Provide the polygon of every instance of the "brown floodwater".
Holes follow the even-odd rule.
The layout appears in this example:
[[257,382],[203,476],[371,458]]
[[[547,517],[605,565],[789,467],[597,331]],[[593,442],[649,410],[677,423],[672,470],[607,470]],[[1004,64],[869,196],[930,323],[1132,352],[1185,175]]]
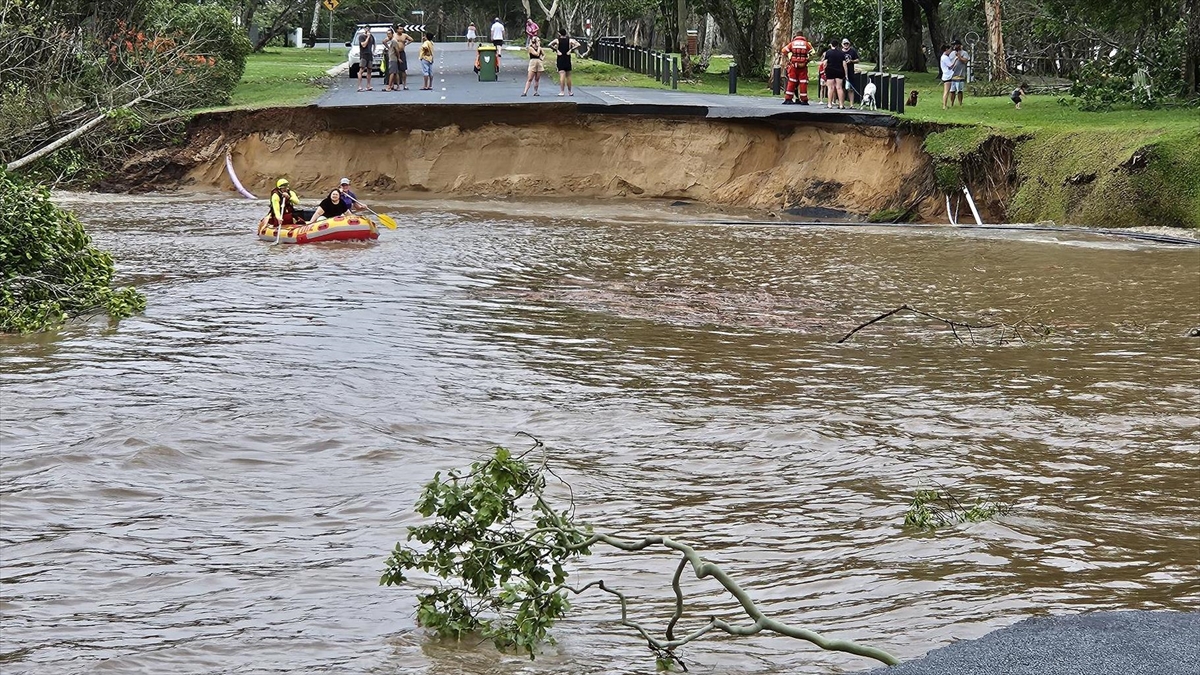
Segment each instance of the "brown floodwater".
[[[63,195],[150,303],[146,312],[113,328],[93,320],[50,335],[0,338],[1,671],[17,673],[651,673],[654,661],[603,596],[584,596],[538,660],[432,639],[414,624],[414,589],[376,586],[386,553],[411,523],[417,492],[435,471],[464,466],[494,443],[525,447],[522,431],[544,440],[556,471],[571,483],[582,516],[602,529],[632,536],[661,532],[692,543],[738,578],[770,614],[801,625],[884,648],[906,659],[1038,614],[1121,608],[1200,609],[1200,339],[1184,337],[1200,320],[1200,249],[1068,233],[700,224],[717,215],[652,204],[479,201],[382,203],[403,225],[372,244],[269,247],[249,232],[263,205],[210,196],[142,197]],[[682,651],[694,673],[838,673],[878,664],[781,637],[710,638]],[[671,611],[671,556],[602,551],[574,568],[577,581],[603,580],[633,597],[632,616],[661,630]],[[914,491],[931,485],[1014,504],[1012,512],[990,521],[923,533],[902,527]],[[964,322],[1020,324],[1019,332],[977,329],[957,340],[942,324],[910,314],[878,322],[842,345],[835,342],[857,324],[903,303]],[[689,579],[686,627],[738,613],[712,582]]]

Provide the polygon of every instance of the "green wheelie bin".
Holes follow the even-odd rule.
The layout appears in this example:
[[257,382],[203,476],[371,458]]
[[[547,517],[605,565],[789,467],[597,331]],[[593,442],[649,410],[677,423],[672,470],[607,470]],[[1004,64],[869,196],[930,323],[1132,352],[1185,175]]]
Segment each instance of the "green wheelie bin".
[[477,60],[478,78],[480,82],[492,82],[497,81],[497,59],[498,53],[494,44],[480,44],[477,50]]

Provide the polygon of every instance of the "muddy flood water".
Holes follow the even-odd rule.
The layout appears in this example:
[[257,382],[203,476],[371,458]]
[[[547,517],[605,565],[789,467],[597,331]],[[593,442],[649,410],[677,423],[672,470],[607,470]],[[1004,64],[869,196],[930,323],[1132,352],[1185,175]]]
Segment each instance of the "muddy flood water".
[[[584,596],[538,660],[498,653],[490,644],[437,642],[415,625],[413,589],[377,586],[387,552],[417,518],[411,506],[433,472],[465,465],[496,443],[525,448],[524,431],[544,440],[556,471],[571,483],[581,516],[607,532],[669,535],[690,542],[733,574],[773,616],[910,657],[1032,616],[1117,608],[1200,609],[1200,339],[1185,336],[1200,320],[1200,249],[1060,233],[699,224],[712,215],[651,205],[478,202],[378,203],[402,223],[373,244],[274,246],[256,241],[249,229],[264,207],[223,197],[63,196],[150,303],[146,312],[111,329],[96,321],[50,335],[0,338],[1,671],[18,673],[653,673],[654,660],[603,595]],[[696,673],[846,673],[879,664],[781,637],[709,638],[681,652]],[[572,570],[578,582],[602,579],[632,596],[631,616],[661,630],[670,614],[673,556],[601,551]],[[995,520],[926,532],[903,528],[904,513],[916,489],[941,485],[965,496],[1010,501],[1013,511]],[[1020,335],[984,328],[961,338],[930,319],[898,315],[835,343],[857,324],[903,303],[962,321],[1021,323]],[[738,613],[714,582],[684,578],[690,606],[682,628]]]

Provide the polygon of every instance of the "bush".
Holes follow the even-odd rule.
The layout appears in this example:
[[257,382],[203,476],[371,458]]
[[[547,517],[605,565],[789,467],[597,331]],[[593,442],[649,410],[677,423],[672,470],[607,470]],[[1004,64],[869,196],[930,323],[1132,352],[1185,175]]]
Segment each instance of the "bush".
[[16,175],[0,170],[0,278],[0,332],[29,332],[51,329],[74,317],[105,313],[116,321],[145,309],[145,297],[132,288],[115,289],[111,287],[115,267],[109,254],[92,246],[89,236],[74,215],[55,206],[45,189],[28,184]]
[[251,45],[245,33],[234,25],[232,16],[228,10],[218,5],[159,2],[151,13],[153,31],[187,45],[190,56],[185,64],[195,80],[191,86],[197,87],[202,99],[199,103],[188,103],[196,106],[226,104],[244,72],[246,57],[251,51]]

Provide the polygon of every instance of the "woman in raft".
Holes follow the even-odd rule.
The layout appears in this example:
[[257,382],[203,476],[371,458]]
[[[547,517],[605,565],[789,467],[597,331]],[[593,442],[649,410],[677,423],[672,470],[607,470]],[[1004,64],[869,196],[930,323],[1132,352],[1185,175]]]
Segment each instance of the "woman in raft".
[[334,218],[345,214],[350,210],[346,203],[343,201],[342,194],[340,189],[333,189],[326,198],[322,200],[315,211],[312,220],[314,222],[321,218]]

